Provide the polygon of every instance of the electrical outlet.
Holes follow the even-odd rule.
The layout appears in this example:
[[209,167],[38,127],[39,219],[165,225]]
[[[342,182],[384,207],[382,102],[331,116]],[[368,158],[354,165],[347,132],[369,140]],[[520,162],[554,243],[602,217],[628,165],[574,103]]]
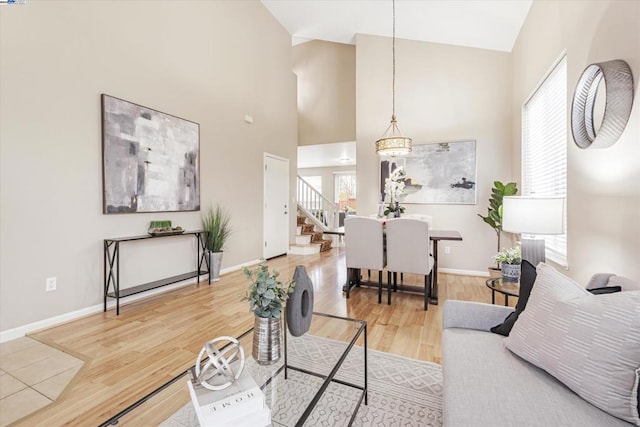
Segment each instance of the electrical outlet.
[[451,255],[451,247],[449,246],[445,246],[445,254],[449,255],[450,253]]
[[51,277],[46,279],[46,291],[55,291],[57,286],[57,281],[56,277]]

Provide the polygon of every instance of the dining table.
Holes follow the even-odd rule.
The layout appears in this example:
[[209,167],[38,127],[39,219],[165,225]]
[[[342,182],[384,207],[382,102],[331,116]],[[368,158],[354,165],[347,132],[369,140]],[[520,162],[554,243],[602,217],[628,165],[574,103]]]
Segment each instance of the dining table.
[[[438,247],[440,241],[462,241],[463,239],[459,231],[453,230],[447,230],[431,229],[429,232],[429,238],[433,243],[433,248],[432,255],[434,259],[433,276],[433,280],[431,281],[430,298],[430,303],[436,305],[438,304]],[[358,286],[373,287],[378,288],[378,282],[366,281],[360,281],[348,276],[346,284],[342,287],[345,292],[349,286],[352,289]],[[398,284],[397,286],[397,290],[404,291],[417,292],[422,293],[424,288],[410,285]]]

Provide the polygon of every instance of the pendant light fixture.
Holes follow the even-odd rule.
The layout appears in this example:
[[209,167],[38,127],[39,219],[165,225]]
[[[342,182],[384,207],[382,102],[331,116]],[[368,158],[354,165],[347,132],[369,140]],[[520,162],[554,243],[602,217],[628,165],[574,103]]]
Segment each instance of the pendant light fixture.
[[393,25],[392,48],[392,56],[393,60],[392,65],[393,72],[392,85],[392,113],[391,122],[382,137],[376,141],[376,151],[377,155],[390,156],[405,155],[412,151],[412,139],[404,136],[397,126],[397,122],[395,114],[395,27],[395,0],[393,0]]

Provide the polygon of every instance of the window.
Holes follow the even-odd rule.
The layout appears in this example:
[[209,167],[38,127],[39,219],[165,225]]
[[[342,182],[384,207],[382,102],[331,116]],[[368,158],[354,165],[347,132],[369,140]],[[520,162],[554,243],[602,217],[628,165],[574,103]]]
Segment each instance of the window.
[[[563,56],[523,106],[522,119],[522,196],[554,197],[567,197],[567,73],[566,56]],[[547,259],[567,267],[566,210],[565,210],[565,234],[540,236],[545,238]]]
[[338,211],[344,211],[347,206],[349,211],[356,211],[356,174],[353,172],[348,172],[346,173],[335,173],[334,201],[338,206]]

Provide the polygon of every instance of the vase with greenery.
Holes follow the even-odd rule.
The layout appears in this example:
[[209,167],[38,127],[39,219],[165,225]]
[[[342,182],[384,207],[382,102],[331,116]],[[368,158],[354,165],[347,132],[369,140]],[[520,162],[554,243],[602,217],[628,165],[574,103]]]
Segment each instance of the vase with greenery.
[[399,204],[399,200],[402,195],[404,195],[405,181],[406,172],[405,172],[404,167],[397,167],[385,181],[386,206],[384,211],[384,215],[387,216],[392,212],[394,217],[400,217],[401,213],[404,213],[405,208]]
[[210,207],[202,218],[203,228],[206,234],[205,241],[205,245],[208,255],[209,277],[210,281],[220,281],[219,276],[223,251],[226,243],[231,233],[230,220],[230,216],[224,208],[217,204],[215,207]]
[[487,216],[478,215],[486,223],[494,229],[497,237],[497,250],[500,251],[501,243],[501,239],[503,211],[503,198],[506,196],[513,196],[518,192],[516,182],[511,182],[504,184],[499,181],[494,181],[489,204]]
[[521,264],[522,260],[520,247],[506,248],[499,252],[493,257],[493,261],[501,265],[502,274],[505,281],[517,281],[520,276]]
[[284,282],[279,280],[279,273],[275,270],[270,272],[266,261],[262,260],[260,264],[252,270],[243,266],[243,273],[251,282],[242,297],[243,300],[249,301],[249,308],[254,314],[254,334],[252,354],[254,359],[260,364],[267,365],[275,363],[280,359],[281,315],[284,309],[286,300],[293,291],[295,285],[294,281]]

